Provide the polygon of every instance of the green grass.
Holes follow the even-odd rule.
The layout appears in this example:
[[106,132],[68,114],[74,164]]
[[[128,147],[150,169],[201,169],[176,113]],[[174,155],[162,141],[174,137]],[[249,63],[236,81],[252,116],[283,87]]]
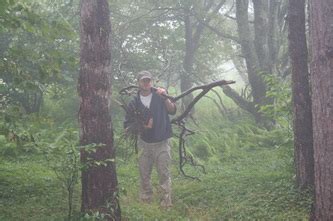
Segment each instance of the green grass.
[[[307,220],[309,209],[311,202],[307,194],[298,192],[294,187],[293,182],[293,175],[288,172],[288,168],[279,158],[281,150],[272,150],[262,149],[246,153],[246,156],[232,162],[221,163],[220,165],[206,165],[208,173],[205,175],[200,174],[201,182],[185,179],[179,175],[175,167],[173,173],[173,193],[174,207],[170,210],[166,211],[158,208],[158,199],[151,205],[142,205],[137,199],[137,173],[133,172],[133,165],[120,165],[119,169],[119,175],[122,187],[126,189],[126,194],[122,194],[121,200],[123,216],[129,220]],[[196,170],[189,168],[188,172],[195,174]],[[135,175],[127,179],[129,173]],[[156,176],[154,186],[157,187]],[[129,183],[124,180],[130,179]]]
[[[1,159],[0,168],[0,220],[60,220],[67,215],[67,201],[66,194],[63,190],[61,184],[52,171],[46,167],[44,163],[37,160],[35,162],[26,159],[23,161],[9,161],[5,159]],[[78,204],[80,200],[76,199],[76,204]]]
[[[185,168],[187,173],[199,176],[202,181],[197,181],[186,179],[180,174],[176,162],[178,157],[174,156],[174,164],[172,168],[173,178],[173,200],[174,206],[168,210],[159,209],[157,193],[152,204],[143,204],[138,201],[138,171],[136,165],[136,158],[134,155],[126,161],[118,161],[118,178],[121,191],[120,196],[123,220],[307,220],[311,202],[308,194],[298,192],[294,187],[290,159],[283,153],[287,150],[280,148],[273,149],[261,148],[243,150],[243,155],[214,165],[214,161],[205,163],[207,174],[203,174],[197,169],[190,167]],[[61,185],[52,172],[40,162],[26,159],[22,161],[10,161],[3,158],[0,165],[0,187],[1,193],[0,214],[0,220],[64,220],[67,214],[67,208],[66,195],[62,189]],[[75,208],[77,213],[79,209],[79,190],[76,191]],[[154,190],[158,188],[156,171],[153,175],[153,182]]]

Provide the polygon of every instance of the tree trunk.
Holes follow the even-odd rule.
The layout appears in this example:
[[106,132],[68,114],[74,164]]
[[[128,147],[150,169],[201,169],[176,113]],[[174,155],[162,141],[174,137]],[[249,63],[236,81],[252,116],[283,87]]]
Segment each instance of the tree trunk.
[[[205,27],[208,25],[214,15],[216,15],[225,2],[225,0],[221,0],[215,7],[213,5],[214,1],[208,1],[206,5],[202,8],[205,14],[205,19],[202,21],[197,19],[193,19],[193,12],[191,11],[191,7],[195,7],[192,3],[187,6],[184,10],[185,37],[185,54],[183,64],[184,73],[181,74],[180,83],[180,87],[182,92],[183,92],[189,89],[193,86],[193,77],[192,77],[194,70],[195,54],[198,49],[200,45],[200,40]],[[191,103],[194,95],[190,94],[182,99],[182,109],[184,110]],[[196,23],[195,20],[199,20]],[[192,113],[195,111],[192,109]],[[209,11],[212,10],[212,12]]]
[[115,164],[115,150],[113,144],[113,132],[109,104],[109,100],[111,93],[111,72],[110,74],[111,54],[109,48],[109,37],[111,29],[109,6],[107,0],[82,0],[80,9],[81,17],[80,26],[81,30],[80,35],[81,40],[80,47],[80,72],[78,89],[80,97],[80,106],[79,117],[81,130],[80,133],[80,145],[84,146],[94,144],[96,151],[88,151],[86,147],[81,149],[81,161],[84,166],[82,173],[82,199],[81,212],[90,214],[98,211],[107,215],[109,220],[119,220],[121,219],[117,193],[117,180]]
[[43,91],[39,90],[41,89],[36,89],[34,90],[23,90],[23,92],[18,92],[17,90],[13,90],[10,94],[13,100],[19,102],[19,103],[23,108],[27,114],[35,113],[39,113],[42,106],[43,100]]
[[[260,106],[267,103],[266,94],[266,87],[262,78],[259,74],[264,71],[267,72],[269,65],[262,57],[266,57],[267,51],[265,45],[267,45],[267,24],[265,13],[263,12],[263,8],[268,5],[261,6],[261,1],[258,1],[253,5],[256,6],[255,13],[255,40],[253,37],[253,33],[250,28],[248,10],[249,4],[249,0],[236,0],[236,17],[239,41],[240,41],[241,49],[245,62],[247,71],[249,84],[251,85],[253,101],[249,101],[242,97],[235,91],[229,87],[225,87],[224,92],[228,96],[237,104],[242,108],[251,113],[254,117],[257,123],[269,128],[270,126],[269,120],[264,117],[259,111]],[[259,63],[259,55],[262,61]]]
[[314,184],[313,140],[311,102],[309,85],[308,57],[305,30],[305,0],[294,0],[289,2],[289,11],[288,15],[289,29],[289,47],[292,69],[292,91],[293,99],[294,127],[294,158],[296,170],[296,185],[302,189],[307,188],[313,188]]
[[[193,79],[192,75],[193,73],[193,69],[195,50],[195,46],[194,44],[192,35],[193,35],[192,31],[193,27],[192,26],[190,17],[189,12],[186,11],[184,16],[185,28],[185,54],[183,64],[184,71],[185,72],[181,73],[180,80],[180,86],[181,92],[183,92],[189,89],[193,86]],[[183,98],[182,101],[182,110],[185,110],[187,105],[193,100],[193,96],[194,95],[190,94],[188,96]]]
[[268,1],[266,0],[253,0],[254,14],[254,42],[259,65],[261,71],[263,71],[267,73],[271,72],[269,68],[270,67],[269,63],[268,48],[268,15],[267,17],[268,11]]
[[260,73],[258,57],[257,56],[252,33],[249,26],[248,15],[248,0],[236,0],[236,14],[238,30],[238,33],[241,44],[242,53],[245,59],[248,75],[249,81],[251,85],[253,98],[253,102],[258,105],[262,104],[265,97],[265,85],[261,77],[257,75]]
[[[238,37],[231,36],[221,31],[214,27],[210,26],[207,22],[202,21],[208,28],[222,38],[231,39],[241,46],[242,57],[246,65],[247,79],[242,76],[242,70],[239,71],[245,83],[247,83],[251,86],[252,100],[242,97],[230,88],[227,88],[227,96],[232,95],[230,98],[237,104],[241,104],[240,107],[251,113],[255,118],[257,123],[270,129],[275,119],[269,119],[262,114],[259,110],[261,106],[273,103],[273,98],[266,98],[266,84],[261,75],[268,74],[276,74],[280,73],[281,66],[285,67],[286,65],[279,65],[280,61],[278,56],[280,47],[278,43],[279,43],[281,31],[281,17],[284,18],[285,10],[284,11],[285,0],[252,0],[253,8],[249,8],[249,0],[236,0],[235,9],[236,7],[236,17]],[[243,61],[239,62],[237,58],[232,60],[237,69],[238,69]],[[253,13],[254,17],[253,26],[251,24],[249,12]],[[242,105],[249,102],[253,104],[250,105]]]
[[281,1],[283,0],[270,0],[269,8],[268,23],[268,37],[267,44],[268,42],[269,64],[269,68],[273,73],[277,71],[276,65],[278,60],[279,42],[278,30],[279,26],[278,21],[279,14],[279,10],[281,6]]
[[311,63],[310,67],[311,73],[312,103],[314,150],[315,191],[314,220],[333,220],[333,22],[333,0],[322,0],[320,1],[309,1],[310,7],[310,19]]

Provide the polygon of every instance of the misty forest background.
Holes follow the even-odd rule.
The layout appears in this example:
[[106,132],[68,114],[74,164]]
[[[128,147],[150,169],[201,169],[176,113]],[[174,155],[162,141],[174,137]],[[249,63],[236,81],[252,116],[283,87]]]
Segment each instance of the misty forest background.
[[[159,1],[111,0],[109,4],[111,26],[109,48],[112,64],[108,67],[111,78],[110,114],[112,119],[113,147],[116,151],[116,157],[109,160],[116,163],[119,202],[122,220],[309,220],[314,201],[313,192],[313,180],[303,180],[297,170],[302,166],[295,155],[293,120],[292,87],[292,68],[288,46],[288,0],[265,1],[229,0],[216,1],[208,0],[171,0]],[[87,1],[71,0],[0,0],[0,96],[0,220],[96,220],[111,219],[99,211],[84,213],[82,198],[81,171],[87,169],[80,159],[80,151],[94,154],[99,144],[81,145],[80,136],[78,79],[80,74],[80,10]],[[122,88],[135,84],[135,74],[142,70],[150,70],[156,78],[155,85],[167,88],[170,94],[175,96],[194,86],[206,84],[218,80],[234,80],[235,84],[214,88],[196,104],[185,125],[196,133],[186,138],[186,152],[198,164],[204,165],[206,173],[201,168],[186,164],[183,169],[187,175],[197,177],[201,181],[184,177],[179,166],[178,140],[179,128],[173,125],[172,151],[173,207],[167,210],[160,209],[157,194],[152,204],[146,205],[138,202],[138,181],[137,156],[131,142],[124,138],[123,129],[124,111],[119,103],[129,101],[130,96],[123,96],[118,93]],[[199,91],[177,102],[179,115]],[[91,161],[89,166],[102,167],[111,162]],[[154,190],[159,190],[155,171],[153,177]]]

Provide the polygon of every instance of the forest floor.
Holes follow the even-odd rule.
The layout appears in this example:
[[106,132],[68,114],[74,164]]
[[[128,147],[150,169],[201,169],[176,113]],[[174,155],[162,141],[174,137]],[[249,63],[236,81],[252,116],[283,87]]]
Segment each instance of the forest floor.
[[[175,148],[172,171],[173,179],[173,207],[166,210],[159,207],[157,193],[152,204],[142,204],[138,199],[138,170],[136,164],[136,156],[132,155],[126,159],[117,161],[117,170],[120,189],[120,200],[123,220],[308,220],[311,201],[309,194],[299,192],[294,186],[294,178],[292,166],[292,159],[283,148],[270,149],[266,148],[248,148],[225,157],[209,159],[204,163],[208,174],[203,174],[200,169],[187,166],[184,170],[191,175],[198,176],[201,181],[184,178],[179,172],[177,161],[177,148]],[[8,221],[27,220],[35,221],[42,220],[66,220],[67,208],[67,195],[53,171],[46,167],[45,160],[34,157],[26,157],[22,156],[14,158],[1,158],[0,163],[0,220]],[[74,195],[74,217],[78,217],[78,212],[80,208],[80,184],[78,184]],[[157,176],[154,170],[153,177],[154,190],[158,190]]]

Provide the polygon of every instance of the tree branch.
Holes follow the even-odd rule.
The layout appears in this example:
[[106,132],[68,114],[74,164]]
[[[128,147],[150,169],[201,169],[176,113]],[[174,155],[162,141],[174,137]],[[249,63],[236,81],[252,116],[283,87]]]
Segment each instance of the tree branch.
[[[209,90],[214,87],[219,86],[236,83],[233,81],[219,80],[221,81],[215,81],[211,83],[194,87],[191,88],[186,91],[175,97],[168,95],[161,95],[169,99],[173,102],[175,102],[185,96],[196,90],[202,89],[203,90],[207,89]],[[132,95],[134,92],[135,89],[136,91],[139,87],[135,85],[131,85],[129,86],[124,88],[119,91],[120,94],[123,95]],[[156,90],[155,86],[151,88],[154,90]]]
[[211,89],[214,87],[219,86],[236,83],[233,81],[219,80],[221,81],[216,81],[211,83],[199,86],[194,87],[188,90],[176,97],[175,97],[173,101],[177,101],[177,100],[194,91],[200,89],[204,90],[203,91],[193,99],[191,103],[189,104],[181,115],[175,118],[170,122],[172,123],[176,123],[182,121],[188,114],[193,107],[200,99],[202,97]]
[[230,87],[229,86],[226,86],[222,87],[224,93],[235,102],[238,106],[247,111],[251,113],[252,115],[257,116],[258,114],[258,112],[255,107],[253,103],[246,100],[242,97],[234,90]]

